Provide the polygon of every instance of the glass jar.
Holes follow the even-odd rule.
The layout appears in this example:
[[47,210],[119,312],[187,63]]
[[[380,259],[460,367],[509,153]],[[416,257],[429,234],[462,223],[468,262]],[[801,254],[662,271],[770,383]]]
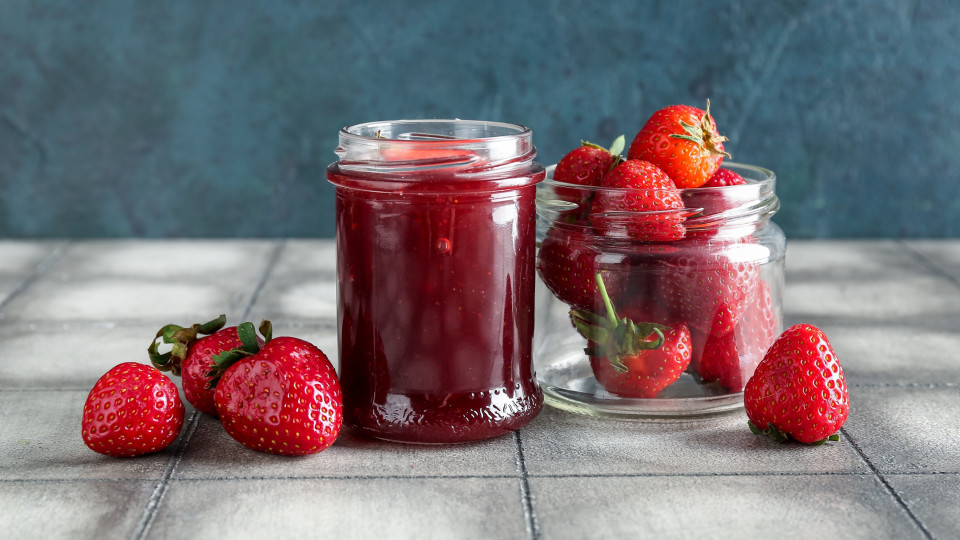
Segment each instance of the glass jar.
[[415,443],[453,443],[489,438],[516,430],[534,418],[543,406],[543,395],[532,369],[535,282],[536,184],[544,178],[544,168],[536,162],[531,129],[506,123],[453,120],[405,120],[366,123],[343,128],[339,133],[338,161],[328,166],[327,177],[336,187],[336,223],[340,375],[343,390],[345,423],[369,435],[382,439]]
[[[779,208],[774,173],[764,168],[724,161],[723,165],[747,179],[747,185],[682,189],[683,209],[657,212],[591,211],[591,204],[601,197],[610,200],[631,195],[630,190],[580,186],[553,181],[551,169],[538,191],[538,258],[537,313],[534,345],[535,369],[549,405],[589,415],[636,418],[694,416],[742,408],[742,390],[768,347],[781,332],[785,244],[784,232],[770,219]],[[669,224],[678,239],[653,241],[643,231]]]

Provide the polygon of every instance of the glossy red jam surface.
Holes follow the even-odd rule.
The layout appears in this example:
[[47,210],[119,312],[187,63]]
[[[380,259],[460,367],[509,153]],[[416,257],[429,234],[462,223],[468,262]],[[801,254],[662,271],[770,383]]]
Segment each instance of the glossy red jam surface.
[[340,369],[346,423],[377,438],[416,443],[449,443],[482,439],[505,434],[529,422],[542,409],[543,397],[533,372],[531,348],[534,319],[535,183],[543,176],[540,169],[524,177],[476,180],[461,178],[449,170],[420,171],[387,182],[380,176],[343,172],[335,162],[328,170],[328,179],[337,186],[336,211]]

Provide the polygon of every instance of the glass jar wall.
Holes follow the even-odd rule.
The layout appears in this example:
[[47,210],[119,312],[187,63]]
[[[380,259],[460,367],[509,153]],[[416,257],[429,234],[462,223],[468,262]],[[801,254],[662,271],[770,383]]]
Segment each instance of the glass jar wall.
[[[625,417],[672,417],[708,414],[742,407],[742,389],[782,327],[785,239],[781,229],[769,219],[779,208],[773,172],[761,167],[725,162],[723,166],[737,172],[748,181],[747,185],[682,189],[683,209],[657,212],[598,211],[597,199],[636,196],[628,190],[564,184],[549,178],[540,185],[538,196],[538,259],[537,312],[534,351],[536,369],[549,405],[589,415]],[[674,240],[656,241],[643,231],[665,226],[675,227]]]

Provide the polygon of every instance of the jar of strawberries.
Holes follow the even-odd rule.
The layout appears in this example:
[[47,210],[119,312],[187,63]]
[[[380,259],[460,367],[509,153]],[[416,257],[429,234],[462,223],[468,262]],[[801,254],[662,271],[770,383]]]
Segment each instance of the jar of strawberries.
[[624,160],[622,139],[608,149],[586,143],[565,156],[538,187],[538,275],[534,345],[535,367],[548,404],[564,409],[597,416],[630,417],[671,417],[701,415],[743,407],[742,390],[767,349],[782,330],[785,236],[771,218],[779,208],[773,172],[761,167],[724,161],[726,138],[719,135],[707,104],[706,110],[680,105],[657,110],[633,141]]

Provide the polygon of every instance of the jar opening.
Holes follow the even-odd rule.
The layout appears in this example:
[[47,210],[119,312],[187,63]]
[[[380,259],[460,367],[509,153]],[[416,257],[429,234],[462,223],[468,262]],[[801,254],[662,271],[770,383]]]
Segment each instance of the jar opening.
[[434,191],[441,188],[435,184],[446,184],[460,186],[452,189],[472,189],[462,184],[470,182],[484,182],[477,189],[502,189],[534,184],[542,180],[544,173],[542,166],[535,162],[536,150],[532,142],[532,130],[525,126],[500,122],[440,119],[436,120],[400,120],[371,122],[344,127],[339,133],[338,160],[328,168],[328,178],[339,186],[394,192],[414,190]]
[[[642,190],[575,185],[552,180],[553,167],[547,168],[547,180],[541,185],[538,195],[538,217],[546,223],[567,228],[590,228],[600,219],[616,223],[639,219],[651,220],[669,218],[681,222],[687,233],[708,232],[712,235],[743,235],[767,222],[779,209],[779,200],[775,193],[775,173],[762,167],[724,161],[723,166],[735,171],[747,180],[747,185],[679,189],[682,206],[667,210],[654,210],[646,211],[624,210],[597,212],[590,207],[599,195],[608,200],[627,199]],[[644,189],[643,197],[657,198],[657,189]],[[622,229],[603,227],[614,231]],[[671,190],[664,190],[665,197]]]

